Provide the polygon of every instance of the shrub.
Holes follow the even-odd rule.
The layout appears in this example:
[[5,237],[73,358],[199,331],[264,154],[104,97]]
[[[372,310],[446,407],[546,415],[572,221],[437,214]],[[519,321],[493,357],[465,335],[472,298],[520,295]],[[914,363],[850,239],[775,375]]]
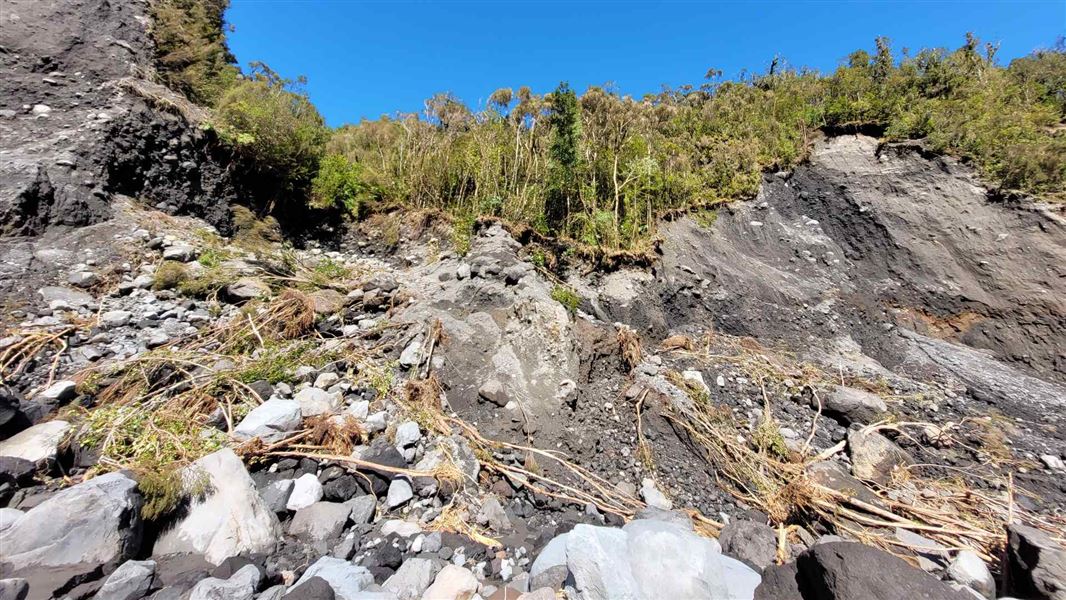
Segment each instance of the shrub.
[[256,66],[251,78],[242,80],[225,92],[218,103],[213,124],[221,138],[247,159],[247,163],[260,177],[278,180],[281,193],[302,198],[315,175],[328,133],[322,118],[305,94],[296,91],[291,82],[280,78],[264,66]]
[[159,73],[168,86],[186,95],[190,100],[203,105],[212,105],[221,97],[223,92],[236,81],[238,73],[234,58],[227,46],[223,29],[225,12],[229,0],[158,0],[151,3],[152,26],[150,32],[155,45]]
[[551,298],[563,305],[570,313],[575,313],[580,304],[581,299],[574,291],[567,287],[560,285],[556,285],[551,292]]
[[152,289],[156,290],[173,289],[187,281],[190,277],[187,269],[184,264],[176,261],[165,261],[157,267],[153,275]]
[[329,153],[321,160],[317,173],[312,182],[312,206],[319,208],[341,207],[358,219],[362,214],[365,203],[368,198],[368,186],[362,182],[360,167],[341,154]]

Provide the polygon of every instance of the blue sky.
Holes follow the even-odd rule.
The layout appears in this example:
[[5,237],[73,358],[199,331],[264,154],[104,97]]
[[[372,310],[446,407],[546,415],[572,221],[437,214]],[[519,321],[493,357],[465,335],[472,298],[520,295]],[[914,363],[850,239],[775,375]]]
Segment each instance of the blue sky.
[[1066,0],[999,2],[691,2],[513,2],[509,1],[363,2],[352,0],[233,0],[226,19],[236,29],[229,34],[230,45],[242,65],[260,59],[285,76],[306,75],[308,93],[332,126],[393,113],[421,111],[424,100],[436,92],[450,91],[472,106],[481,106],[495,88],[526,85],[543,94],[565,79],[577,90],[612,81],[621,92],[636,96],[659,90],[662,85],[699,84],[709,67],[720,69],[730,78],[745,70],[762,71],[776,54],[793,64],[829,71],[856,48],[872,48],[875,35],[890,36],[894,49],[960,45],[967,30],[999,45],[1002,62],[1049,45],[1066,32]]

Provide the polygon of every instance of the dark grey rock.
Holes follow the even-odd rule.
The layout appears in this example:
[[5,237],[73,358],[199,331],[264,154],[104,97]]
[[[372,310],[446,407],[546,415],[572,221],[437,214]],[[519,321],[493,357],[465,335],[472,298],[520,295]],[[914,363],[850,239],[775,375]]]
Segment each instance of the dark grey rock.
[[777,536],[772,528],[764,524],[748,520],[742,520],[738,519],[731,522],[723,528],[718,539],[724,552],[754,567],[757,571],[761,571],[775,562],[777,551]]
[[1010,525],[1008,529],[1007,568],[1007,582],[1006,589],[1009,594],[1023,598],[1034,598],[1042,600],[1063,600],[1066,596],[1066,550],[1056,544],[1044,533],[1031,527],[1020,525]]

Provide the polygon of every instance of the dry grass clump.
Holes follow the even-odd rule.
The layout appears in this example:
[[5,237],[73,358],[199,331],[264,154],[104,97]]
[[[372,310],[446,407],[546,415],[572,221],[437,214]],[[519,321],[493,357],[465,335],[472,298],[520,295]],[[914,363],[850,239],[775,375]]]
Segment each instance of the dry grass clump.
[[623,325],[617,328],[616,339],[618,344],[623,366],[628,373],[639,365],[642,359],[642,352],[640,339],[634,330],[627,326]]
[[51,348],[53,352],[48,378],[42,389],[46,388],[53,382],[60,359],[68,347],[66,338],[79,328],[77,324],[53,329],[41,328],[12,329],[5,332],[4,337],[16,340],[0,350],[0,384],[6,383],[16,377]]
[[356,445],[366,442],[367,438],[366,432],[357,419],[349,415],[340,416],[326,415],[320,415],[304,419],[303,428],[307,433],[301,442],[322,448],[333,454],[350,454]]

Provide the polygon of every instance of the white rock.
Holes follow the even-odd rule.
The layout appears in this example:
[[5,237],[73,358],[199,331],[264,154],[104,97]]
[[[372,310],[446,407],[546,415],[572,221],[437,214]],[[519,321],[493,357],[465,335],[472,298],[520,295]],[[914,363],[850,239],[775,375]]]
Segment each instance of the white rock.
[[479,582],[472,572],[462,567],[451,564],[448,564],[438,573],[433,583],[422,595],[422,600],[457,600],[468,598],[478,590]]
[[99,319],[101,326],[108,329],[124,326],[128,323],[132,317],[132,312],[121,310],[112,310],[102,313]]
[[412,445],[421,439],[422,435],[418,424],[413,421],[406,421],[398,426],[395,433],[395,443],[398,447],[405,448]]
[[694,370],[687,370],[682,372],[682,376],[683,380],[696,387],[700,390],[704,392],[709,396],[710,394],[710,389],[705,382],[701,372]]
[[131,561],[124,563],[112,573],[108,577],[94,598],[94,600],[139,600],[145,597],[152,584],[156,569],[155,561]]
[[260,582],[261,575],[256,565],[245,565],[226,580],[210,577],[199,582],[194,586],[189,595],[189,600],[251,600]]
[[287,510],[299,510],[320,501],[323,495],[323,486],[314,474],[306,473],[295,480],[293,488],[286,505]]
[[338,374],[330,372],[319,373],[314,382],[313,387],[321,389],[327,389],[334,385],[340,381],[340,377]]
[[389,485],[386,501],[386,506],[390,509],[400,506],[410,500],[414,495],[410,482],[403,478],[394,478]]
[[418,335],[409,343],[401,353],[399,360],[400,367],[409,368],[416,365],[420,362],[421,352],[421,348],[423,341],[422,335]]
[[971,588],[988,599],[994,598],[996,589],[995,581],[989,569],[982,559],[975,552],[965,550],[960,552],[951,562],[946,572],[950,579]]
[[321,389],[314,387],[309,387],[303,389],[296,393],[295,400],[300,406],[301,413],[304,418],[323,414],[327,414],[335,412],[340,408],[342,401],[340,394],[333,394]]
[[417,535],[422,532],[420,525],[414,522],[397,519],[388,520],[382,525],[381,532],[382,536],[396,535],[405,538]]
[[176,243],[164,249],[162,256],[164,260],[173,260],[183,262],[188,262],[194,259],[198,256],[198,251],[194,248],[186,244]]
[[290,432],[298,428],[302,421],[302,411],[298,401],[275,398],[271,398],[248,413],[244,419],[234,428],[233,435],[238,439],[245,440],[258,437],[267,442],[275,442],[281,440]]
[[364,567],[354,565],[345,560],[332,557],[324,556],[317,561],[308,568],[294,586],[295,588],[312,577],[320,577],[329,583],[338,600],[362,600],[360,593],[366,587],[374,583],[373,575]]
[[384,590],[394,593],[399,600],[418,600],[432,583],[437,570],[432,560],[417,558],[408,558],[392,576],[388,578],[382,586]]
[[1040,455],[1040,459],[1048,469],[1059,471],[1066,470],[1066,466],[1064,466],[1064,462],[1057,456],[1049,454]]
[[0,532],[2,532],[11,526],[20,518],[24,515],[24,511],[13,508],[5,507],[0,509]]
[[642,480],[641,494],[646,503],[650,506],[663,510],[671,510],[673,506],[669,498],[658,489],[654,481],[648,477]]
[[360,422],[364,422],[366,420],[369,413],[369,402],[365,400],[361,400],[352,403],[350,406],[346,408],[345,413],[355,418]]
[[186,481],[203,481],[205,476],[208,490],[206,494],[194,500],[185,517],[172,528],[163,533],[155,544],[154,555],[159,556],[175,553],[201,553],[208,562],[218,564],[227,558],[241,554],[272,553],[281,534],[281,528],[276,516],[264,503],[242,462],[232,450],[224,449],[197,460],[184,471]]
[[55,459],[58,447],[62,442],[70,428],[70,424],[65,421],[56,420],[37,424],[7,439],[0,442],[0,456],[12,457],[24,459],[35,463],[46,460]]
[[72,400],[76,395],[76,382],[69,380],[61,380],[54,383],[43,391],[38,394],[37,398],[52,403],[58,402],[60,403]]

